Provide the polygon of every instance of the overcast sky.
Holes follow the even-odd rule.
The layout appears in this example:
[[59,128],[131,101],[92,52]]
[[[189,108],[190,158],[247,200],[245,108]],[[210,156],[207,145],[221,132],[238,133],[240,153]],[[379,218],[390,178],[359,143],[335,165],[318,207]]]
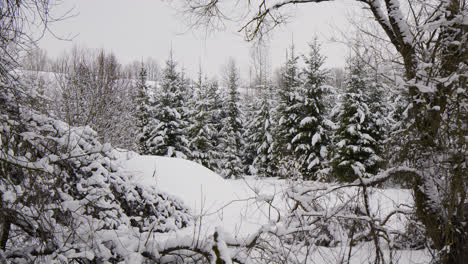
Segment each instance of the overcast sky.
[[[76,15],[63,21],[53,24],[51,28],[56,35],[66,38],[73,37],[71,41],[59,40],[48,33],[40,42],[40,47],[46,50],[50,56],[57,56],[74,45],[80,45],[94,49],[102,48],[115,53],[122,63],[153,57],[162,65],[167,58],[171,45],[174,50],[175,58],[188,72],[192,77],[198,70],[199,60],[205,72],[214,75],[220,74],[220,70],[230,56],[235,58],[245,78],[251,63],[250,52],[252,44],[244,41],[242,33],[238,33],[239,25],[233,26],[229,25],[225,31],[217,32],[207,35],[202,31],[190,31],[177,12],[169,6],[167,1],[149,0],[67,0],[60,6],[56,7],[54,13],[58,15],[71,8]],[[292,10],[293,17],[287,25],[277,29],[270,38],[269,47],[270,60],[274,69],[280,66],[284,61],[286,49],[290,44],[293,37],[298,51],[303,52],[307,51],[307,43],[317,36],[322,44],[323,52],[327,57],[327,67],[343,66],[346,57],[349,52],[346,46],[329,40],[335,35],[340,33],[337,30],[348,31],[350,27],[347,18],[356,4],[349,1],[338,0],[330,3],[306,4]]]

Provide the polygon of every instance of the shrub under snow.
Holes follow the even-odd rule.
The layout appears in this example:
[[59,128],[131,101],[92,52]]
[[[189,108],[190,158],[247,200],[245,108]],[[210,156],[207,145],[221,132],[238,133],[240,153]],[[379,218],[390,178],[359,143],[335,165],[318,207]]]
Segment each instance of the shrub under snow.
[[151,187],[135,183],[130,180],[132,176],[124,173],[117,164],[117,158],[111,146],[97,141],[96,133],[88,127],[70,127],[65,123],[13,104],[12,96],[8,87],[2,86],[0,92],[2,104],[5,103],[0,112],[0,260],[4,258],[15,263],[28,263],[35,260],[42,260],[48,263],[77,262],[118,262],[139,259],[158,259],[157,245],[158,241],[158,232],[168,232],[182,228],[192,224],[188,209],[180,201]]

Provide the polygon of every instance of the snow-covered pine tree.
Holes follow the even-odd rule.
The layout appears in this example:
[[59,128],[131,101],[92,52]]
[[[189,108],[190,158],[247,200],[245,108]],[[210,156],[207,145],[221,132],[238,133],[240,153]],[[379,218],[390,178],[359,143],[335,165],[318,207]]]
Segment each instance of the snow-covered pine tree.
[[254,173],[255,174],[261,177],[274,177],[278,176],[278,155],[276,151],[276,137],[274,134],[276,130],[273,110],[272,107],[272,89],[270,88],[271,84],[268,83],[266,87],[260,85],[260,94],[261,98],[259,102],[259,106],[254,114],[254,118],[249,126],[251,133],[252,133],[248,139],[256,151],[256,155],[252,165],[253,165]]
[[[189,102],[194,98],[195,94],[195,88],[194,83],[191,79],[187,77],[186,70],[183,66],[179,73],[180,79],[179,78],[180,82],[179,90],[182,100],[180,101],[184,104],[182,105],[187,105],[186,102]],[[186,107],[185,112],[189,111],[190,110]]]
[[161,82],[161,92],[155,95],[154,104],[152,110],[151,119],[149,123],[149,129],[150,136],[146,142],[147,154],[157,155],[170,157],[189,158],[191,155],[189,147],[189,142],[187,138],[187,128],[189,124],[188,119],[188,111],[184,104],[184,92],[187,88],[183,87],[185,83],[176,69],[176,63],[171,52],[169,58],[166,62],[166,66],[163,71]]
[[243,96],[241,106],[242,107],[243,119],[244,128],[242,137],[244,138],[245,142],[242,149],[242,162],[244,166],[244,172],[246,175],[250,175],[256,171],[252,164],[257,154],[256,146],[250,139],[251,135],[255,133],[253,125],[253,120],[255,119],[256,111],[258,107],[259,103],[259,99],[257,93],[253,87],[252,88],[253,84],[249,84],[246,92]]
[[298,115],[297,132],[291,142],[294,152],[296,158],[299,163],[299,170],[304,179],[325,179],[327,170],[327,163],[328,147],[329,143],[326,122],[325,106],[323,100],[323,96],[327,89],[325,84],[327,76],[327,71],[322,68],[326,58],[320,54],[320,46],[316,38],[314,41],[309,44],[310,50],[308,56],[304,56],[304,60],[306,65],[301,75],[303,83],[295,94],[297,102],[293,107]]
[[277,90],[277,94],[278,104],[276,109],[278,124],[276,131],[277,135],[277,147],[275,151],[279,156],[280,176],[283,177],[295,177],[291,173],[294,169],[298,167],[293,153],[293,148],[291,143],[297,132],[297,125],[300,112],[297,104],[296,95],[297,92],[301,83],[299,77],[299,68],[298,64],[299,56],[295,55],[294,43],[292,45],[286,55],[286,62],[281,71],[279,86]]
[[348,69],[345,94],[342,95],[342,105],[337,118],[338,126],[335,132],[334,139],[335,150],[331,162],[333,169],[333,175],[340,181],[350,182],[360,177],[368,177],[377,173],[381,166],[382,160],[380,156],[381,130],[377,122],[376,117],[371,111],[370,104],[369,90],[372,84],[372,80],[364,62],[358,57],[353,57],[348,62]]
[[393,102],[390,98],[389,91],[392,91],[395,85],[382,75],[384,67],[378,64],[378,63],[375,59],[362,54],[360,57],[367,61],[364,63],[371,66],[367,68],[370,70],[368,89],[366,91],[368,95],[368,103],[370,115],[370,129],[372,137],[377,141],[376,150],[381,160],[378,167],[383,168],[389,163],[386,161],[392,158],[388,156],[393,152],[389,150],[395,146],[390,146],[389,140],[391,131],[391,127],[395,120],[392,120],[391,111],[396,108],[395,103],[402,104],[402,102]]
[[192,153],[192,160],[214,171],[217,171],[217,154],[215,137],[217,133],[216,128],[216,123],[213,122],[214,109],[215,105],[210,85],[206,77],[202,81],[202,73],[200,69],[198,79],[194,86],[195,94],[193,101],[193,111],[191,111],[192,124],[189,129],[190,143],[190,149]]
[[222,121],[223,126],[219,134],[220,143],[219,145],[223,155],[221,159],[220,166],[222,171],[222,175],[227,178],[240,178],[243,171],[241,157],[241,146],[243,143],[241,135],[242,135],[242,130],[241,115],[239,107],[239,75],[238,70],[234,61],[230,59],[227,69],[227,90],[225,96],[225,104],[224,102],[226,116]]
[[148,127],[150,116],[150,105],[147,82],[147,71],[144,64],[142,63],[135,86],[136,90],[136,102],[137,111],[135,112],[136,116],[136,125],[138,134],[137,138],[138,148],[138,153],[149,153],[146,143],[150,135]]
[[215,160],[214,171],[221,175],[222,175],[222,169],[221,165],[222,163],[224,150],[222,148],[221,144],[222,140],[221,136],[223,128],[223,121],[226,117],[226,113],[223,104],[223,97],[220,90],[218,82],[216,79],[208,81],[207,86],[206,99],[210,108],[208,116],[209,118],[208,122],[212,124],[214,129],[213,133],[211,136],[211,141],[214,148],[211,153],[212,153],[212,158]]

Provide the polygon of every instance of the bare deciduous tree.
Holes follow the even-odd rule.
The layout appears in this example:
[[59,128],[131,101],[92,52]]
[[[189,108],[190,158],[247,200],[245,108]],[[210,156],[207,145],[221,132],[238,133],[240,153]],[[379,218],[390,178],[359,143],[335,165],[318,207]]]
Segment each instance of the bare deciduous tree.
[[55,111],[60,118],[67,121],[71,125],[88,125],[97,131],[100,138],[103,142],[109,142],[116,146],[135,149],[135,137],[136,129],[135,125],[136,97],[137,89],[133,87],[134,83],[123,75],[122,68],[114,54],[107,54],[102,50],[95,53],[89,50],[75,47],[69,55],[64,55],[56,61],[54,68],[59,69],[56,78],[59,88]]

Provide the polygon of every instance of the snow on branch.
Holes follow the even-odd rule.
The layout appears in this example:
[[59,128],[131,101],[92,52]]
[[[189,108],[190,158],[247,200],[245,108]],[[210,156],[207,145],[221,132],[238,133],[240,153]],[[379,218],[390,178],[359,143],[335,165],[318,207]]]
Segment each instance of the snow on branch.
[[358,179],[351,184],[353,186],[374,186],[378,184],[382,183],[387,180],[391,177],[398,177],[397,173],[410,173],[420,177],[422,177],[422,176],[418,170],[404,166],[399,166],[401,167],[396,167],[388,169],[380,173],[375,176],[365,179],[365,178]]

